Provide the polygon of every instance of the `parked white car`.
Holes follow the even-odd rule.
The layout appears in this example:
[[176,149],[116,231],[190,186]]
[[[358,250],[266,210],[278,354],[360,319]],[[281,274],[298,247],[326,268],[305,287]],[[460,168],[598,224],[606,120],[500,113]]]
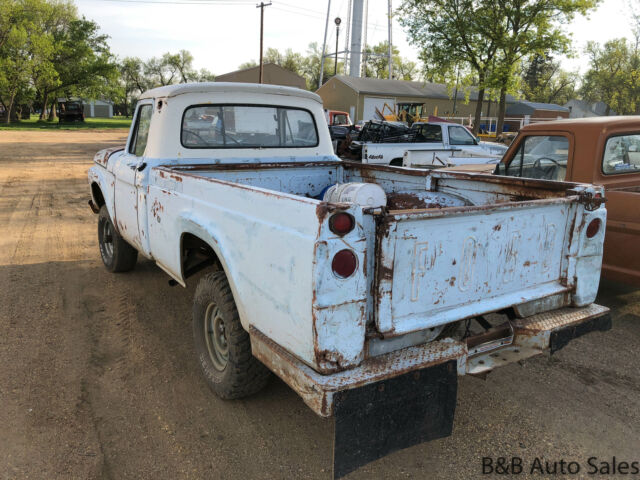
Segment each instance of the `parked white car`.
[[[296,88],[238,83],[201,83],[160,87],[141,95],[126,146],[98,151],[88,175],[102,261],[111,273],[134,269],[138,254],[152,260],[179,286],[198,278],[193,306],[192,323],[196,354],[206,381],[221,398],[231,399],[253,394],[265,386],[271,371],[284,380],[317,415],[335,417],[334,475],[338,477],[393,450],[452,433],[458,375],[485,373],[499,366],[558,349],[578,335],[611,327],[606,308],[593,304],[598,287],[606,210],[592,199],[603,193],[601,188],[582,184],[395,168],[341,161],[334,155],[319,96]],[[350,197],[340,195],[348,188],[331,189],[342,201],[324,202],[327,186],[352,183]],[[363,184],[375,184],[383,204],[370,204]]]

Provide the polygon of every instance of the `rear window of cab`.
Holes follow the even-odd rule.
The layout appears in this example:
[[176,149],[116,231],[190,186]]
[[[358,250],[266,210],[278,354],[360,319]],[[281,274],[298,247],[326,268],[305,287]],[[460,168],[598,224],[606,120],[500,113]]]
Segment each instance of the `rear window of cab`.
[[640,173],[640,133],[631,133],[612,136],[607,139],[604,151],[602,165],[602,170],[605,175],[632,173]]
[[181,144],[187,148],[205,148],[209,149],[230,148],[297,148],[316,147],[319,143],[317,129],[313,115],[308,110],[291,107],[256,105],[215,105],[209,104],[188,107],[183,114],[181,130]]

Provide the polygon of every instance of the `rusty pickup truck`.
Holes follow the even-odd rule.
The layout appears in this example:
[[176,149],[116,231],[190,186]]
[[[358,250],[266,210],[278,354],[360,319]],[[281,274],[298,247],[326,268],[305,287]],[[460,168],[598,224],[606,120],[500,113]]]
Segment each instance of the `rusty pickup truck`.
[[284,380],[316,414],[335,420],[334,475],[339,477],[394,450],[452,434],[458,375],[483,375],[496,367],[562,348],[573,338],[591,331],[611,328],[607,309],[593,303],[598,288],[606,211],[598,200],[603,189],[586,184],[407,169],[342,161],[334,155],[319,95],[293,88],[239,83],[199,83],[163,87],[146,92],[139,100],[126,146],[97,152],[88,174],[92,209],[97,215],[99,249],[104,266],[113,273],[133,269],[139,254],[155,262],[179,286],[197,280],[191,317],[197,360],[211,389],[224,399],[234,399],[255,393],[264,386],[272,372]]
[[590,183],[605,187],[608,214],[604,247],[602,273],[604,278],[640,286],[640,116],[621,116],[617,117],[603,117],[545,122],[527,126],[522,129],[496,169],[496,174],[531,178]]

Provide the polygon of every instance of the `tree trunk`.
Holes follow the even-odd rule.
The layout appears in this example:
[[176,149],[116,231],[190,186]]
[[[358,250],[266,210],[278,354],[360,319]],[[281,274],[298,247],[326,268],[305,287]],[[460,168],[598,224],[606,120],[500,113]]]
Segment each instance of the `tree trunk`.
[[51,107],[51,109],[48,117],[48,121],[56,121],[57,119],[56,104],[57,102],[55,98],[52,102]]
[[500,91],[500,96],[497,125],[496,128],[496,136],[501,134],[503,130],[505,113],[506,109],[506,87],[502,87]]
[[[475,114],[472,132],[474,136],[477,136],[479,130],[481,118],[482,108],[484,97],[485,90],[484,87],[480,87],[478,91],[478,96]],[[482,85],[482,79],[479,84]]]
[[11,120],[11,116],[13,109],[13,105],[15,98],[15,94],[10,97],[11,98],[7,106],[6,104],[6,115],[5,124],[9,124]]
[[41,112],[39,116],[39,121],[44,121],[46,116],[46,112],[48,103],[49,92],[45,90],[44,94],[43,95],[43,99]]

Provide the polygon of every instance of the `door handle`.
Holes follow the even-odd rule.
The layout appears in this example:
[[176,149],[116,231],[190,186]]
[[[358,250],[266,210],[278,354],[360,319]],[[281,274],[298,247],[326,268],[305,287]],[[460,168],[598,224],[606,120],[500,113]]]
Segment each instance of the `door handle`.
[[144,162],[143,162],[137,166],[137,171],[140,172],[144,170],[146,168],[147,164]]

